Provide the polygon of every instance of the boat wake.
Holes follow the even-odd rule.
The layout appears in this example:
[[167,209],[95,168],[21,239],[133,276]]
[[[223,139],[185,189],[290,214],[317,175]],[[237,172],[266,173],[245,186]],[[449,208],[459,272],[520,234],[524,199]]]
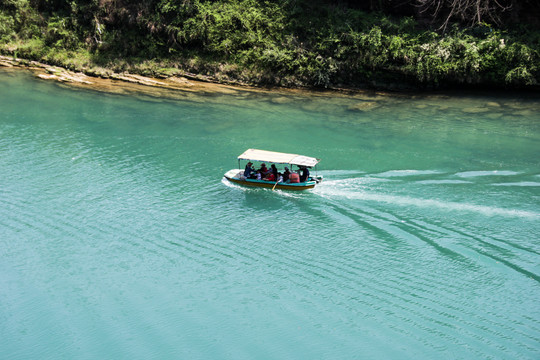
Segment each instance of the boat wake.
[[521,174],[519,172],[511,171],[497,170],[493,170],[491,171],[469,171],[456,173],[455,175],[459,177],[466,178],[474,177],[495,176],[513,176]]
[[[456,178],[464,173],[450,174],[439,171],[398,170],[371,175],[341,179],[333,179],[332,174],[323,173],[326,179],[312,192],[326,198],[339,198],[389,204],[401,207],[411,207],[457,212],[470,212],[488,216],[519,217],[533,219],[540,219],[540,212],[514,208],[486,205],[480,191],[475,188],[469,188],[477,184],[471,176],[467,175],[467,180]],[[507,186],[534,187],[540,185],[537,181],[514,181],[516,182],[488,183],[482,182],[482,186],[509,187]],[[492,175],[508,177],[518,175],[518,172],[504,171],[494,172],[480,171],[475,173],[484,176]],[[463,193],[469,192],[476,194],[472,200],[466,202],[460,201],[464,196],[456,196],[455,186],[459,186]],[[478,199],[478,203],[474,203],[474,198]],[[491,194],[493,190],[485,190]]]
[[[475,171],[452,173],[436,170],[392,170],[373,174],[352,170],[332,170],[321,172],[325,180],[308,192],[328,199],[334,199],[338,198],[391,205],[402,208],[413,207],[422,210],[436,210],[444,212],[465,213],[473,213],[485,216],[515,217],[529,219],[540,219],[540,212],[523,209],[498,206],[495,204],[487,206],[481,191],[474,186],[483,186],[483,191],[492,195],[493,190],[488,190],[485,186],[492,187],[517,187],[528,188],[540,186],[534,175],[531,182],[518,178],[513,182],[486,182],[486,178],[494,175],[494,180],[498,180],[501,176],[508,180],[513,177],[518,177],[522,173],[511,171]],[[251,188],[235,184],[222,178],[221,182],[228,187],[245,191],[267,192],[271,189]],[[275,189],[275,193],[286,198],[302,198],[306,194]],[[471,196],[464,196],[467,192],[471,192]],[[460,192],[456,191],[458,185]]]
[[[342,228],[362,232],[362,241],[382,238],[387,240],[386,245],[415,249],[420,252],[433,250],[442,257],[460,261],[480,267],[487,263],[496,267],[503,266],[540,283],[536,258],[540,253],[539,245],[530,242],[531,229],[540,229],[537,224],[540,219],[540,213],[524,187],[525,194],[508,193],[505,188],[500,190],[482,182],[455,182],[455,179],[439,179],[437,183],[427,183],[423,172],[420,181],[416,178],[383,181],[370,175],[345,179],[327,179],[313,190],[312,194],[320,197],[320,202],[329,223],[340,224],[331,228]],[[441,176],[438,171],[432,175]],[[530,222],[530,226],[523,225]]]
[[502,216],[521,217],[535,219],[540,219],[540,213],[515,209],[509,209],[473,204],[444,201],[435,199],[425,199],[402,196],[374,193],[366,191],[349,191],[342,189],[332,188],[332,184],[324,184],[329,186],[321,186],[313,192],[325,197],[341,197],[358,200],[380,202],[402,206],[413,206],[421,208],[435,208],[453,211],[464,211],[477,213],[488,216]]
[[383,177],[400,177],[413,176],[430,175],[439,174],[443,173],[441,171],[433,170],[391,170],[385,172],[374,175],[374,176]]

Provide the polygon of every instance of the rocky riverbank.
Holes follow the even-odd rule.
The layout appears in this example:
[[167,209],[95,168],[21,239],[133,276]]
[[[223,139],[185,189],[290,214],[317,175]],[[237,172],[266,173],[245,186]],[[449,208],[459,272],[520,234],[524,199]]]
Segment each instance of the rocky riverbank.
[[[45,80],[52,80],[76,86],[82,86],[106,91],[115,92],[114,89],[120,87],[129,88],[129,84],[136,85],[140,85],[166,89],[199,92],[222,92],[227,93],[230,87],[226,85],[219,85],[207,82],[191,80],[186,77],[172,76],[168,78],[158,79],[127,73],[118,73],[104,69],[101,71],[89,70],[85,73],[71,71],[67,69],[35,61],[31,61],[23,59],[4,56],[0,56],[0,66],[7,68],[23,68],[31,71],[38,77]],[[121,86],[114,86],[115,83]]]
[[[0,69],[18,71],[30,71],[37,77],[46,81],[54,81],[74,89],[82,89],[140,97],[145,101],[185,100],[201,103],[213,103],[230,104],[232,99],[240,102],[241,106],[252,106],[255,102],[242,102],[258,96],[262,101],[277,104],[285,104],[294,102],[306,111],[340,113],[354,112],[359,114],[357,121],[371,121],[369,116],[360,116],[375,111],[386,112],[389,104],[397,101],[410,108],[411,113],[418,111],[438,114],[442,111],[447,112],[458,112],[468,118],[481,114],[485,117],[495,119],[513,117],[530,116],[531,110],[523,110],[515,98],[519,94],[498,93],[492,94],[483,104],[476,101],[471,102],[469,97],[463,92],[403,92],[393,93],[369,90],[326,90],[322,91],[301,89],[269,88],[221,84],[210,82],[210,78],[203,81],[177,75],[164,78],[152,78],[125,72],[119,73],[104,69],[87,73],[71,71],[67,69],[38,62],[12,57],[0,56]],[[529,106],[540,111],[539,104],[535,101]],[[524,93],[524,98],[535,97],[533,93]],[[475,91],[476,97],[483,99],[483,94]],[[500,101],[495,100],[500,94]],[[394,116],[390,112],[387,116]]]
[[[273,88],[265,88],[239,84],[231,85],[213,82],[212,78],[193,75],[153,78],[125,72],[117,73],[107,69],[89,69],[84,72],[76,72],[61,67],[49,65],[44,63],[0,55],[0,67],[7,69],[25,69],[30,71],[37,77],[44,80],[55,81],[69,86],[89,89],[119,94],[138,94],[164,98],[183,98],[187,97],[201,99],[200,95],[236,95],[240,97],[263,93],[272,94],[272,103],[284,103],[289,102],[291,97],[299,97],[303,96],[319,98],[338,97],[359,99],[360,102],[348,105],[348,109],[352,111],[368,111],[378,107],[378,101],[390,94],[382,91],[365,90],[339,89],[328,90],[291,89],[271,87]],[[396,94],[393,96],[408,96],[405,94]]]

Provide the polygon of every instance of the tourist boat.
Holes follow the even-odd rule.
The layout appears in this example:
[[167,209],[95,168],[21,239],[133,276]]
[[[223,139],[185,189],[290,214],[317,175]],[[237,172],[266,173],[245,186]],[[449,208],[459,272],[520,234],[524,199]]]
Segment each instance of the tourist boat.
[[[297,190],[304,190],[314,188],[318,183],[322,181],[322,176],[309,176],[306,181],[302,182],[283,182],[260,180],[245,177],[242,165],[242,161],[250,162],[255,161],[260,163],[281,165],[285,166],[288,165],[292,174],[296,174],[302,171],[301,169],[306,168],[310,169],[316,166],[320,159],[294,154],[254,149],[248,149],[238,157],[238,169],[232,169],[225,173],[224,177],[228,180],[234,183],[249,186],[270,188],[274,189]],[[291,179],[293,181],[299,176],[297,175],[292,175]],[[278,169],[279,172],[283,172],[283,169]]]

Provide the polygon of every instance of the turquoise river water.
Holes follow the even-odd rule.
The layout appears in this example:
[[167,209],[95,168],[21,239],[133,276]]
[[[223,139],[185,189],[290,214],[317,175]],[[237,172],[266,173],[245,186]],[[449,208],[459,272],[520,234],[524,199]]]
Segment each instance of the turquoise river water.
[[[1,70],[0,79],[0,359],[540,359],[540,99],[532,95],[512,95],[360,96],[232,91],[227,94],[188,94],[171,98],[101,93],[34,79],[28,72]],[[227,170],[238,167],[237,156],[249,147],[321,157],[317,172],[326,179],[316,189],[302,193],[245,188],[227,183],[222,177]]]

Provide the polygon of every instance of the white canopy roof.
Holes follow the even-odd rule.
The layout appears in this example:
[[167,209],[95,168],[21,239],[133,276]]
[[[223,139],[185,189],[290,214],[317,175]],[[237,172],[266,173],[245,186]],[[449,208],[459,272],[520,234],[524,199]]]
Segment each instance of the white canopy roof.
[[321,159],[294,154],[275,152],[263,150],[252,149],[248,149],[242,154],[237,158],[243,160],[252,160],[256,161],[273,163],[288,164],[300,166],[312,167],[316,165]]

